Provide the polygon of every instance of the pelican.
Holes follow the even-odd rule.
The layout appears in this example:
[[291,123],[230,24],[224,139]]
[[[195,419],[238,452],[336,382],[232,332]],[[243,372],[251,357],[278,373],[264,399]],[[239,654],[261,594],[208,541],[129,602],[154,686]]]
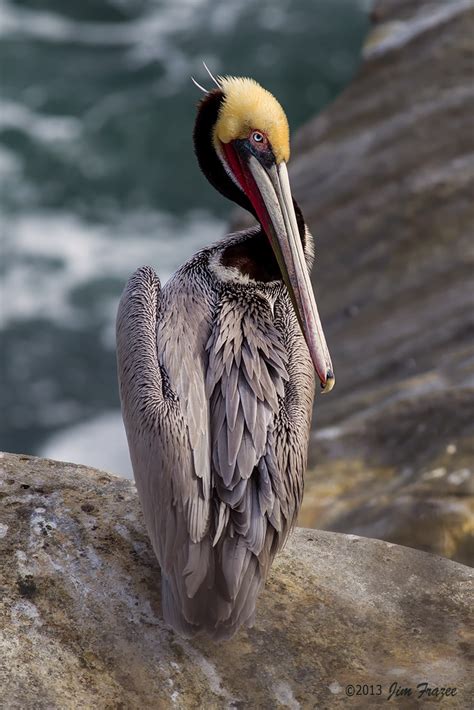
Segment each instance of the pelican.
[[141,267],[132,275],[121,298],[117,319],[117,358],[122,411],[137,488],[149,536],[161,568],[163,614],[165,622],[184,638],[203,633],[215,639],[231,638],[241,626],[253,625],[257,598],[273,560],[295,522],[301,504],[316,375],[324,391],[332,389],[335,378],[309,276],[313,258],[313,240],[290,189],[287,167],[290,152],[288,120],[275,97],[250,78],[218,77],[216,88],[207,92],[198,106],[193,142],[199,166],[211,185],[226,197],[249,211],[257,220],[256,226],[230,235],[197,253],[176,272],[163,288],[152,267]]

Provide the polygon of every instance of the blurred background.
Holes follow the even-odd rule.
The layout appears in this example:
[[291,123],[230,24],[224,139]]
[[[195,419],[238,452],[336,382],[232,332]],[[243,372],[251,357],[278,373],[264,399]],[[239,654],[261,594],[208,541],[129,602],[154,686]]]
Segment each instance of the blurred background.
[[153,264],[163,281],[197,249],[226,234],[231,205],[217,195],[201,175],[194,159],[191,136],[199,92],[190,80],[191,74],[208,87],[209,80],[201,64],[204,59],[214,72],[253,76],[277,95],[286,108],[294,129],[325,106],[351,79],[359,62],[360,49],[367,26],[367,0],[228,0],[83,0],[65,3],[59,0],[0,0],[0,56],[2,97],[0,106],[1,314],[1,450],[47,455],[106,468],[126,475],[130,471],[120,418],[115,368],[114,321],[118,299],[127,277],[140,265]]
[[473,470],[474,466],[474,177],[473,0],[160,0],[0,0],[0,222],[1,449],[74,461],[130,476],[130,465],[120,414],[115,370],[114,323],[118,299],[127,277],[141,264],[152,264],[163,281],[198,249],[247,220],[209,186],[195,165],[191,137],[198,93],[189,76],[209,86],[202,60],[215,72],[253,76],[276,95],[286,109],[293,131],[290,173],[294,194],[316,239],[317,255],[313,281],[336,372],[337,386],[328,397],[317,397],[301,524],[377,537],[435,552],[470,564],[474,558]]

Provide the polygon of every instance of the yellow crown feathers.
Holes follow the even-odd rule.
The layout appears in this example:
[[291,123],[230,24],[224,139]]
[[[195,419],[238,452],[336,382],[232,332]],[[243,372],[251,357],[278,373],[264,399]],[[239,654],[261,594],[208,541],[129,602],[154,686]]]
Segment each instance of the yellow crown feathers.
[[281,106],[272,94],[251,78],[220,77],[218,81],[224,95],[224,100],[221,106],[214,130],[214,138],[226,144],[235,139],[247,138],[252,130],[258,130],[266,135],[271,145],[277,163],[288,161],[290,153],[288,120]]

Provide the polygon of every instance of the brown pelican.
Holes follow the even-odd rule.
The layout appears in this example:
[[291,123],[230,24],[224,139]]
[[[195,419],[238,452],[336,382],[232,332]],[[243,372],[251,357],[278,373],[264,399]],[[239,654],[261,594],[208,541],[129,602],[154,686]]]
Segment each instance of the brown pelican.
[[185,637],[204,632],[216,639],[231,637],[240,626],[253,624],[257,597],[276,552],[283,546],[301,505],[314,390],[314,370],[326,392],[334,386],[334,375],[309,277],[314,243],[291,193],[286,164],[290,154],[288,121],[283,110],[273,95],[249,78],[218,78],[218,87],[206,93],[199,106],[194,131],[194,148],[202,172],[217,190],[255,215],[259,225],[230,235],[197,253],[162,287],[152,267],[141,267],[129,280],[119,306],[117,325],[118,370],[123,414],[135,478],[147,528],[162,571],[162,606],[165,621]]

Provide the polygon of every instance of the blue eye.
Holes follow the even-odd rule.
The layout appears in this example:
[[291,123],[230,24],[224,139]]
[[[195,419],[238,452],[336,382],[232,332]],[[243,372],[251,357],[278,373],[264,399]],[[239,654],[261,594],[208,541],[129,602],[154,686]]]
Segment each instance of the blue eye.
[[264,137],[263,138],[263,134],[257,131],[255,131],[254,133],[253,131],[252,137],[255,142],[262,142]]

